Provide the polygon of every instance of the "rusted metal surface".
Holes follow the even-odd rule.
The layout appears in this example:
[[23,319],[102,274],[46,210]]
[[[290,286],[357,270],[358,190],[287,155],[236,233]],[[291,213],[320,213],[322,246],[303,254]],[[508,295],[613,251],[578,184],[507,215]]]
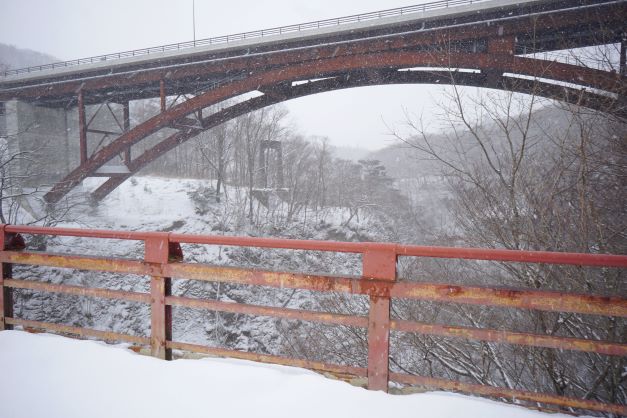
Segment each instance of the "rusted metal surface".
[[618,267],[623,268],[627,267],[627,256],[623,255],[595,254],[570,253],[566,252],[530,251],[520,250],[488,249],[446,247],[407,245],[398,245],[397,250],[399,256],[407,256],[456,259],[483,260],[529,263],[538,263],[572,265],[592,266]]
[[[399,256],[408,256],[438,258],[505,261],[532,263],[563,264],[587,266],[627,267],[627,255],[596,254],[538,251],[520,251],[514,250],[406,245],[385,243],[324,241],[318,240],[302,240],[267,238],[169,233],[168,238],[170,242],[216,245],[243,246],[266,248],[359,253],[370,251],[394,251]],[[144,240],[152,238],[162,237],[163,233],[144,231],[95,230],[88,229],[6,225],[6,233],[14,233],[115,239],[128,240]]]
[[[199,134],[196,130],[181,130],[169,136],[131,161],[127,164],[130,172],[121,176],[113,177],[108,180],[100,186],[92,193],[92,197],[97,201],[101,200],[112,191],[141,169],[162,155]],[[265,96],[261,96],[250,99],[245,102],[235,104],[225,109],[220,110],[213,114],[203,118],[201,124],[204,131],[212,128],[231,119],[249,112],[278,102],[278,100],[267,100],[271,97]]]
[[526,333],[512,332],[504,330],[484,329],[424,323],[404,320],[390,320],[390,329],[405,332],[413,332],[422,334],[465,339],[530,346],[590,352],[595,352],[600,354],[616,356],[627,356],[627,344],[593,340]]
[[488,52],[494,54],[500,54],[513,55],[515,50],[516,41],[514,36],[497,36],[492,37],[488,39],[487,46]]
[[389,356],[389,339],[390,301],[390,297],[385,297],[371,296],[369,303],[368,345],[368,389],[375,390],[388,391]]
[[[371,295],[369,302],[368,331],[368,389],[388,391],[390,321],[390,299],[389,295]],[[395,246],[391,245],[374,250],[370,249],[363,254],[362,281],[378,280],[393,283],[396,279],[396,267],[397,259]]]
[[4,232],[4,246],[3,250],[7,251],[10,250],[14,250],[19,251],[25,249],[26,245],[22,235],[15,233],[8,233]]
[[104,230],[71,228],[47,227],[20,225],[6,225],[6,233],[15,233],[41,235],[66,236],[94,238],[130,240],[135,240],[142,241],[154,237],[160,236],[160,232],[128,231]]
[[514,308],[531,309],[558,312],[570,312],[599,315],[627,317],[627,299],[619,297],[599,296],[551,291],[526,290],[501,288],[410,282],[399,282],[394,284],[390,291],[393,297],[456,303]]
[[[627,317],[627,301],[625,298],[545,291],[491,288],[472,286],[406,282],[388,283],[380,280],[362,281],[357,279],[255,270],[198,264],[176,263],[161,265],[146,264],[136,261],[90,257],[65,256],[23,252],[9,252],[0,253],[0,262],[43,265],[55,267],[108,271],[144,275],[157,273],[165,277],[227,282],[278,287],[282,287],[322,291],[337,291],[360,294],[398,297],[446,302],[556,311]],[[284,240],[279,240],[278,246],[282,245]],[[268,247],[271,242],[263,242]]]
[[165,304],[165,298],[171,293],[171,278],[154,276],[151,279],[151,293],[150,297],[151,307],[151,336],[150,340],[151,348],[151,355],[155,357],[167,360],[171,360],[172,356],[171,349],[166,347],[166,341],[172,338],[172,319],[171,306]]
[[[506,30],[517,29],[512,35],[531,34],[533,30],[558,32],[561,36],[578,23],[589,27],[597,22],[590,18],[591,12],[604,17],[604,23],[608,25],[614,21],[620,22],[621,2],[596,2],[592,4],[585,2],[562,2],[560,3],[545,3],[541,9],[534,9],[517,6],[513,9],[501,11],[494,16],[494,10],[483,10],[480,14],[470,13],[452,26],[447,21],[445,16],[441,16],[438,22],[420,15],[414,14],[413,22],[407,21],[400,25],[394,24],[384,24],[386,33],[391,34],[400,30],[404,34],[411,33],[409,28],[419,26],[421,34],[437,31],[451,32],[453,37],[459,32],[468,34],[502,36]],[[374,20],[365,28],[353,28],[347,33],[341,29],[344,24],[402,15],[411,17],[412,13],[429,11],[443,7],[461,6],[463,2],[440,2],[411,6],[403,9],[387,10],[283,27],[279,27],[188,42],[166,45],[63,62],[6,71],[5,75],[48,69],[98,62],[127,57],[143,56],[150,53],[170,51],[199,46],[224,44],[227,49],[237,50],[237,46],[229,45],[229,41],[237,41],[258,38],[258,44],[264,44],[264,36],[291,33],[332,26],[337,26],[337,31],[327,34],[318,34],[318,42],[327,43],[329,35],[335,40],[358,41],[368,37],[371,29],[381,29],[380,21]],[[298,36],[295,40],[285,39],[279,48],[293,48],[298,45]],[[540,37],[534,41],[549,50],[560,49],[557,45],[545,45]],[[149,57],[141,63],[149,68],[155,62]],[[483,28],[486,32],[480,34],[472,30]],[[590,42],[578,36],[575,42]],[[118,60],[111,63],[118,68],[122,66]],[[309,32],[308,38],[316,37],[316,34]],[[256,45],[245,45],[247,51]],[[213,55],[216,59],[222,56]],[[431,23],[425,28],[427,22]]]
[[[12,278],[12,264],[3,262],[0,265],[0,331],[12,329],[12,325],[6,321],[6,318],[13,317],[13,298],[12,289],[6,285],[6,281]],[[5,251],[11,239],[6,232],[6,225],[2,224],[0,227],[0,250]]]
[[167,296],[165,303],[174,306],[183,306],[193,308],[224,312],[237,313],[248,315],[266,316],[298,320],[311,321],[339,325],[358,327],[368,327],[368,317],[323,312],[319,312],[296,309],[254,305],[193,298],[174,296]]
[[162,78],[159,81],[160,108],[161,113],[166,111],[166,97],[165,82]]
[[[171,281],[170,277],[166,277],[161,273],[157,272],[151,276],[151,282],[150,286],[151,292],[150,296],[151,310],[151,355],[155,357],[167,360],[171,360],[172,356],[172,352],[170,348],[166,347],[166,341],[172,339],[172,310],[171,306],[166,304],[166,298],[171,295]],[[156,264],[160,267],[168,263],[170,256],[170,245],[168,237],[169,233],[162,233],[145,240],[145,262],[152,264]],[[161,268],[157,268],[156,271],[161,271]]]
[[13,315],[13,296],[12,289],[7,285],[6,281],[9,280],[12,275],[11,265],[6,263],[2,263],[0,273],[0,331],[12,329],[11,325],[5,319]]
[[0,262],[17,264],[36,265],[83,270],[101,271],[141,275],[149,275],[154,271],[154,267],[146,264],[140,261],[121,259],[100,257],[86,257],[67,255],[52,254],[37,252],[26,252],[5,251],[0,254]]
[[627,415],[627,405],[608,404],[600,402],[549,394],[503,388],[485,385],[466,383],[452,380],[396,373],[390,373],[390,379],[395,382],[412,385],[428,386],[429,387],[474,394],[511,400],[519,400],[542,403],[602,412],[612,413],[622,415]]
[[163,266],[165,275],[177,278],[236,283],[321,291],[336,291],[373,296],[386,296],[443,302],[507,307],[511,308],[532,309],[559,312],[573,312],[599,315],[627,317],[627,299],[622,298],[548,291],[528,290],[411,282],[398,282],[392,283],[382,280],[364,280],[349,278],[266,271],[198,264],[176,263]]
[[169,258],[169,233],[156,233],[151,236],[144,239],[145,245],[144,250],[145,254],[144,259],[147,263],[162,264],[167,263]]
[[171,233],[170,240],[181,243],[238,246],[243,246],[264,248],[285,249],[316,251],[328,251],[337,252],[360,253],[379,250],[388,251],[393,251],[397,244],[377,243],[368,243],[346,242],[314,240],[303,240],[249,237],[226,236],[220,235],[200,235]]
[[[359,280],[337,277],[257,270],[232,267],[226,267],[192,263],[171,263],[162,267],[164,275],[175,278],[188,279],[217,282],[225,282],[243,284],[318,291],[333,291],[349,293],[358,293]],[[357,291],[352,291],[355,287]]]
[[82,296],[124,300],[143,303],[150,303],[150,295],[144,293],[123,291],[97,288],[89,288],[81,286],[55,284],[28,280],[6,279],[4,285],[11,288],[20,289],[24,289],[47,292],[68,294]]
[[426,66],[440,67],[445,63],[452,68],[477,68],[483,70],[492,70],[497,69],[502,73],[510,73],[563,81],[574,81],[578,84],[615,93],[620,83],[616,83],[616,77],[608,77],[608,72],[556,62],[547,63],[537,59],[480,53],[460,53],[452,55],[444,53],[397,51],[371,54],[340,56],[303,62],[299,65],[290,66],[259,73],[252,72],[248,78],[235,80],[178,104],[138,125],[95,153],[89,160],[71,172],[45,195],[46,200],[53,203],[57,201],[86,177],[131,146],[162,128],[169,126],[177,120],[228,98],[279,83],[302,79],[319,78],[342,71],[384,68]]
[[370,248],[366,249],[363,255],[363,261],[362,274],[363,278],[368,279],[382,280],[388,282],[392,282],[396,280],[396,276],[397,250],[396,245],[392,244],[382,248],[378,248],[374,249]]
[[305,368],[313,370],[341,374],[347,374],[357,376],[366,377],[367,373],[365,368],[332,364],[328,363],[305,360],[272,355],[262,354],[210,347],[199,345],[179,342],[167,341],[168,348],[194,352],[215,356],[241,359],[266,363]]
[[590,254],[540,251],[524,251],[493,249],[483,249],[456,247],[446,247],[407,245],[383,243],[322,241],[248,237],[200,235],[171,233],[170,240],[181,243],[188,243],[218,245],[247,246],[265,248],[273,248],[358,253],[363,253],[371,251],[387,251],[394,252],[399,256],[411,256],[437,258],[462,259],[506,261],[533,263],[566,264],[588,266],[627,267],[627,255]]
[[[593,24],[599,24],[587,10],[575,8],[553,14],[541,14],[532,18],[519,16],[505,19],[501,26],[494,21],[488,26],[484,22],[459,25],[454,28],[419,30],[413,33],[393,34],[382,39],[354,39],[327,46],[315,45],[295,50],[292,46],[286,51],[270,51],[276,62],[269,62],[260,69],[273,65],[295,65],[311,55],[311,59],[327,57],[327,50],[332,50],[340,46],[337,54],[346,54],[348,49],[352,49],[354,54],[385,48],[393,49],[410,48],[422,45],[432,45],[449,41],[460,41],[472,39],[487,39],[498,35],[496,28],[502,26],[503,36],[518,36],[536,33],[538,28],[550,29],[558,33],[569,27],[575,27],[586,22]],[[53,85],[53,90],[48,86],[30,87],[29,92],[32,98],[47,94],[59,96],[65,92],[70,93],[76,92],[82,83],[89,90],[105,89],[114,86],[143,86],[151,82],[156,82],[167,76],[174,80],[182,80],[191,77],[213,74],[224,74],[239,68],[259,71],[260,61],[265,63],[264,55],[257,54],[253,58],[244,55],[233,58],[217,55],[214,62],[193,63],[177,68],[162,68],[119,74],[111,74],[90,77],[84,80],[69,80]],[[624,4],[604,6],[605,13],[603,21],[604,25],[621,25],[625,10]],[[14,97],[17,93],[7,92],[0,95],[0,100],[7,100]],[[291,55],[292,59],[285,59]]]
[[[368,377],[368,388],[386,391],[389,379],[402,383],[425,385],[495,397],[524,400],[605,412],[624,413],[623,406],[535,393],[401,374],[389,373],[389,330],[547,348],[575,350],[617,356],[627,356],[627,344],[488,329],[441,325],[390,319],[390,298],[397,297],[441,302],[627,317],[627,298],[545,291],[396,281],[396,260],[398,255],[408,256],[582,265],[624,267],[627,260],[626,256],[539,252],[522,252],[460,248],[410,246],[387,243],[352,243],[237,237],[187,235],[159,232],[93,231],[57,228],[17,227],[1,225],[4,250],[0,252],[0,262],[7,267],[14,263],[147,275],[151,276],[151,294],[89,288],[0,277],[2,289],[8,291],[15,288],[135,301],[151,304],[151,338],[133,337],[108,332],[16,319],[4,309],[6,327],[17,324],[106,339],[131,341],[142,345],[150,342],[152,355],[170,360],[172,348],[204,353]],[[228,312],[321,322],[336,325],[368,327],[368,369],[207,347],[172,341],[172,305]],[[247,246],[288,249],[358,253],[363,254],[363,272],[361,277],[339,277],[184,263],[180,243]],[[367,317],[233,303],[171,296],[171,277],[208,281],[320,291],[332,291],[370,296],[370,311]],[[7,242],[17,249],[23,247],[23,240],[18,240],[19,233],[141,240],[145,242],[145,256],[143,261],[96,257],[86,257],[7,250]]]
[[94,337],[106,341],[123,341],[141,345],[148,345],[150,342],[149,338],[107,331],[103,331],[79,327],[70,326],[37,321],[6,317],[7,323],[16,326],[29,327],[51,331],[60,333],[76,335],[82,337]]
[[[426,71],[419,74],[415,71],[402,73],[397,71],[375,79],[351,75],[347,73],[342,77],[295,85],[281,91],[281,95],[256,97],[220,110],[202,120],[202,129],[207,130],[241,115],[282,101],[313,94],[347,88],[371,85],[428,83],[447,84],[492,88],[506,87],[510,91],[540,96],[608,113],[620,118],[627,118],[626,110],[616,105],[612,99],[586,90],[577,90],[570,87],[553,85],[539,80],[525,80],[502,76],[491,77],[492,83],[488,82],[486,74],[460,73],[453,75],[449,72]],[[128,163],[129,173],[121,174],[110,178],[92,193],[92,197],[99,201],[145,166],[184,142],[199,135],[196,130],[176,132]],[[131,161],[129,156],[125,161]]]

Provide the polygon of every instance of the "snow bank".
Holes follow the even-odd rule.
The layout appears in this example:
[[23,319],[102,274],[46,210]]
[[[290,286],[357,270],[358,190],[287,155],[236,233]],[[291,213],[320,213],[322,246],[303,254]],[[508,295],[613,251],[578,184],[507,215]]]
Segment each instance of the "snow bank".
[[47,334],[36,335],[18,331],[2,331],[0,335],[0,368],[4,377],[0,382],[0,416],[5,418],[72,417],[187,417],[361,417],[431,417],[498,418],[567,417],[559,414],[549,415],[487,400],[454,394],[432,393],[399,396],[369,391],[326,378],[307,370],[226,359],[180,360],[168,362],[136,354],[125,348],[92,341],[80,341]]

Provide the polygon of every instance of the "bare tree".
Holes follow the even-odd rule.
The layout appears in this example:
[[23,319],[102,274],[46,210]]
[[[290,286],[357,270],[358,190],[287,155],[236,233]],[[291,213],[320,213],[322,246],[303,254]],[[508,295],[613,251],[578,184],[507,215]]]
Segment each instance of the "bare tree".
[[[624,121],[574,106],[566,108],[534,95],[523,96],[511,91],[468,94],[468,90],[453,85],[442,113],[448,135],[431,135],[421,124],[409,121],[416,135],[398,137],[414,148],[421,158],[438,162],[453,198],[452,209],[457,229],[450,232],[465,245],[522,250],[537,250],[624,253],[626,248],[624,205],[621,196],[624,191],[625,147],[627,127]],[[624,377],[621,373],[626,360],[587,353],[558,353],[554,350],[500,346],[489,343],[461,343],[440,338],[408,336],[405,342],[423,354],[422,360],[405,362],[403,367],[470,379],[476,382],[549,391],[559,394],[618,403],[625,403]],[[438,273],[455,281],[480,274],[481,283],[609,294],[626,293],[625,280],[620,271],[519,264],[466,265]],[[430,307],[429,311],[436,314],[428,320],[462,321],[471,326],[494,326],[505,321],[538,333],[620,341],[626,323],[616,318],[588,318],[582,315],[534,312],[510,313],[459,307],[445,310]],[[425,310],[415,309],[415,304],[401,303],[396,305],[399,315],[425,320]],[[420,272],[429,269],[428,262],[420,262]],[[406,274],[415,274],[417,265]],[[443,268],[439,262],[432,267]]]
[[246,185],[248,192],[248,218],[251,223],[253,221],[254,207],[254,191],[258,169],[256,162],[260,149],[261,141],[277,140],[281,138],[285,132],[282,121],[286,115],[284,108],[276,107],[264,108],[258,111],[247,114],[236,119],[234,129],[234,139],[236,143],[234,150],[235,166],[234,172],[239,184]]
[[226,171],[233,145],[230,133],[231,123],[224,123],[212,129],[205,135],[201,135],[196,141],[195,148],[199,153],[202,158],[202,165],[208,165],[213,173],[215,173],[216,184],[215,191],[216,201],[220,202],[221,189],[224,189],[226,197],[226,188],[225,184],[226,176]]

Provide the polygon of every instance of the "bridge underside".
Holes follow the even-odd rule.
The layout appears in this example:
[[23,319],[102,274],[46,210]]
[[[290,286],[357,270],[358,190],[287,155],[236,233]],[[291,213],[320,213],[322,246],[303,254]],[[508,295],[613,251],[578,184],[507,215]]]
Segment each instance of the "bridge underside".
[[[291,44],[266,46],[221,54],[191,56],[180,62],[158,61],[138,67],[112,67],[109,72],[95,72],[62,77],[53,82],[44,77],[34,82],[17,82],[0,84],[0,102],[15,99],[39,107],[63,109],[77,108],[78,142],[67,148],[76,158],[63,164],[74,167],[63,178],[59,178],[45,197],[48,202],[57,202],[84,179],[91,176],[110,177],[93,194],[96,199],[101,199],[132,175],[160,156],[207,129],[251,111],[302,96],[346,88],[392,84],[452,84],[505,90],[545,97],[607,113],[627,119],[625,60],[625,43],[627,3],[584,1],[554,12],[528,6],[528,16],[509,15],[503,11],[488,22],[474,22],[471,16],[452,20],[453,25],[425,29],[425,22],[406,24],[384,32],[380,29],[322,39],[305,39]],[[620,43],[620,67],[618,71],[516,55],[533,52]],[[130,127],[129,101],[160,98],[160,112]],[[109,110],[109,119],[115,130],[93,127],[92,122],[100,109]],[[262,95],[230,105],[229,100],[253,92]],[[102,136],[97,144],[88,144],[88,134]],[[111,107],[114,103],[123,107],[123,116],[117,116]],[[85,108],[98,104],[98,111],[89,117]],[[150,144],[137,153],[137,144]]]
[[[605,71],[582,68],[572,65],[513,56],[478,54],[439,55],[419,53],[386,53],[375,56],[345,57],[310,62],[299,66],[261,73],[245,79],[232,81],[194,96],[169,108],[165,107],[165,91],[162,97],[162,112],[130,129],[126,123],[124,131],[118,138],[88,156],[84,146],[81,164],[53,187],[46,197],[49,202],[56,202],[87,177],[97,175],[103,166],[123,154],[124,169],[109,178],[94,194],[95,199],[101,199],[130,176],[171,149],[206,130],[248,112],[298,97],[339,89],[364,86],[406,83],[435,84],[455,84],[513,91],[545,97],[587,107],[622,117],[626,115],[624,102],[618,99],[622,94],[622,78]],[[176,131],[140,155],[131,157],[130,150],[132,146],[166,128]],[[211,107],[243,94],[260,91],[263,95],[203,116]],[[454,69],[441,70],[440,63],[446,63]],[[298,85],[303,80],[314,80]],[[584,82],[586,89],[579,88]],[[434,67],[434,72],[427,68]],[[421,68],[414,71],[410,68]]]
[[127,165],[128,171],[110,178],[93,192],[92,196],[96,200],[102,199],[126,180],[167,152],[205,131],[250,112],[285,101],[314,94],[349,88],[383,85],[404,84],[431,84],[482,87],[539,96],[612,114],[623,118],[627,117],[624,107],[619,106],[614,98],[569,87],[531,80],[502,76],[496,77],[480,73],[469,73],[461,72],[455,73],[439,71],[428,72],[422,71],[386,71],[369,72],[365,77],[363,72],[347,73],[334,77],[292,85],[279,84],[262,89],[263,95],[230,105],[200,119],[189,119],[194,125],[179,130],[165,138],[157,144],[130,160]]
[[[150,163],[177,146],[222,123],[252,111],[299,97],[336,90],[358,87],[394,84],[429,84],[471,86],[510,91],[543,97],[600,111],[627,119],[627,110],[624,101],[620,100],[622,84],[614,74],[603,71],[576,68],[577,66],[514,56],[500,57],[458,55],[453,69],[445,69],[435,66],[446,58],[451,65],[451,56],[415,54],[390,54],[386,56],[354,58],[340,62],[340,67],[353,67],[339,71],[322,61],[287,69],[263,73],[246,79],[232,81],[196,95],[186,95],[184,100],[167,107],[165,90],[162,96],[161,113],[131,128],[128,102],[123,102],[124,117],[117,119],[110,105],[114,101],[107,101],[98,108],[109,108],[116,131],[91,129],[85,112],[86,100],[79,95],[80,106],[78,116],[80,147],[66,146],[75,154],[80,154],[80,160],[63,161],[63,167],[79,164],[63,178],[56,176],[57,182],[45,196],[47,202],[57,202],[87,177],[109,177],[106,181],[93,192],[93,198],[100,200],[130,177]],[[159,138],[157,143],[135,155],[131,155],[131,147],[150,138],[153,144],[155,136]],[[488,61],[503,57],[500,69],[495,69],[492,60],[490,68],[473,68],[468,64]],[[93,145],[88,151],[87,132],[103,135],[104,143]],[[229,103],[229,99],[252,92],[262,95],[235,103]],[[587,88],[581,88],[582,73],[587,81]],[[579,78],[578,86],[572,82],[575,77]]]

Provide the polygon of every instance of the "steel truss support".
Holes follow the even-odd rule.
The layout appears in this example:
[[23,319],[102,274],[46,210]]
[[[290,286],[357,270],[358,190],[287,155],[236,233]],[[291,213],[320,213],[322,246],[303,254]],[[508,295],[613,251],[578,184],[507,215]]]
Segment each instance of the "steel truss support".
[[[129,101],[126,101],[122,104],[123,108],[123,132],[125,133],[130,130],[130,105]],[[131,149],[129,146],[124,152],[124,156],[123,160],[126,165],[129,166],[131,162]]]
[[619,72],[621,76],[627,76],[627,33],[625,33],[621,42],[620,49],[620,57]]
[[[163,128],[176,126],[177,122],[188,120],[188,115],[196,115],[203,109],[235,96],[257,90],[262,90],[299,80],[332,77],[339,74],[365,70],[389,72],[393,68],[432,67],[441,67],[443,62],[452,68],[466,68],[479,69],[483,74],[493,72],[519,74],[526,77],[569,82],[620,95],[625,83],[622,77],[603,71],[568,64],[502,54],[476,53],[428,53],[419,52],[387,52],[354,56],[341,56],[324,60],[308,61],[298,66],[277,69],[257,74],[253,73],[249,78],[236,80],[191,98],[166,110],[126,132],[114,141],[96,152],[63,180],[55,185],[45,197],[47,201],[53,203],[59,200],[86,177],[95,172],[109,160],[122,153],[136,143]],[[198,126],[189,126],[183,122],[178,136],[171,141],[181,143],[187,140],[186,136],[208,128],[209,124],[203,122]],[[479,86],[506,89],[505,77],[497,80],[492,77],[474,80]],[[546,85],[549,97],[558,98],[555,89],[563,92],[578,91],[546,82],[533,81],[537,85]],[[165,81],[160,82],[162,110],[165,103]],[[367,77],[379,84],[387,84],[379,77]],[[542,89],[534,89],[530,92],[542,95]],[[446,83],[444,79],[430,82]],[[587,96],[598,101],[594,94]],[[520,80],[523,85],[530,81]]]
[[[111,136],[118,137],[126,132],[130,129],[130,111],[128,100],[122,103],[123,116],[121,121],[108,100],[100,103],[94,113],[87,120],[87,111],[85,103],[85,97],[82,88],[77,95],[79,132],[80,156],[81,166],[87,162],[102,146],[105,141]],[[103,129],[92,127],[98,116],[104,108],[108,111],[120,131],[113,131],[109,129]],[[89,134],[97,134],[101,136],[90,152],[89,139]],[[120,156],[123,162],[127,165],[130,160],[130,146]]]
[[82,166],[87,160],[87,128],[83,90],[81,89],[78,93],[77,103],[78,109],[79,138],[80,160]]
[[160,109],[162,113],[166,111],[166,99],[165,82],[162,78],[159,83],[160,89]]
[[[525,94],[534,94],[599,110],[611,111],[612,101],[606,97],[550,84],[528,80],[518,80],[500,76],[499,80],[492,80],[493,84],[488,84],[488,77],[484,74],[469,73],[423,72],[398,72],[388,73],[385,78],[379,79],[376,85],[387,84],[454,84],[479,87],[501,88]],[[346,75],[289,87],[278,85],[280,95],[270,86],[267,94],[226,108],[202,119],[204,131],[246,113],[284,101],[303,96],[342,89],[371,85],[369,81]],[[130,173],[110,179],[93,192],[92,197],[96,200],[102,199],[135,173],[160,156],[197,135],[200,131],[192,128],[175,133],[133,160],[129,167]]]

